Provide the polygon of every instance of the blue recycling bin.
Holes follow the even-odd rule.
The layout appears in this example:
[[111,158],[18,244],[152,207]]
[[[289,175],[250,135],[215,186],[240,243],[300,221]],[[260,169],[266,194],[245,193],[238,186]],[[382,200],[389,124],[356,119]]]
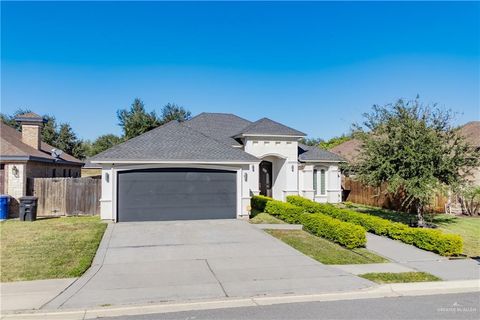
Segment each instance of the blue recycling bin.
[[0,195],[0,220],[6,220],[8,217],[9,202],[10,198],[8,195]]

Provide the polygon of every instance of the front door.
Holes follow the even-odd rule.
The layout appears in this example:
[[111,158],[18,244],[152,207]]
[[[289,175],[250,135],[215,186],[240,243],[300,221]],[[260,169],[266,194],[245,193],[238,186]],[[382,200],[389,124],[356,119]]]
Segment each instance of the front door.
[[268,161],[262,161],[259,166],[260,170],[259,179],[259,184],[260,194],[265,196],[272,197],[272,163]]

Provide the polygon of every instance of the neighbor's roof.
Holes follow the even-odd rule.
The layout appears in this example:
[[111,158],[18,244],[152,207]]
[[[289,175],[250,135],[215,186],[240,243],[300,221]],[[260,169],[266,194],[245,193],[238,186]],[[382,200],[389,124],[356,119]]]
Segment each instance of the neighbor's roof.
[[45,122],[44,118],[41,116],[33,112],[30,112],[26,113],[17,115],[15,119],[18,121],[25,120],[31,120]]
[[471,121],[461,126],[459,131],[461,135],[463,135],[469,143],[476,147],[480,147],[480,121]]
[[[49,161],[53,161],[56,159],[51,155],[51,151],[54,147],[41,141],[41,150],[38,150],[22,142],[22,133],[0,121],[0,158],[3,160],[26,160]],[[82,161],[64,152],[60,157],[61,160],[82,165]]]
[[240,146],[241,144],[231,137],[250,124],[251,122],[233,114],[225,113],[202,113],[183,123],[185,124],[193,129],[211,137],[216,140],[227,144],[231,146]]
[[349,162],[354,162],[357,158],[360,153],[361,145],[361,141],[357,139],[351,139],[336,146],[330,149],[330,152],[332,152],[342,157],[348,161]]
[[254,134],[263,135],[271,135],[273,136],[277,135],[284,136],[293,136],[297,137],[306,136],[306,134],[297,130],[284,125],[267,118],[263,118],[256,121],[247,126],[235,134],[234,137],[238,137],[244,135],[256,135]]
[[185,123],[181,123],[177,121],[172,121],[120,144],[94,156],[90,160],[94,162],[99,161],[187,161],[212,162],[256,162],[260,160],[240,149],[238,149],[218,141],[192,128]]
[[324,161],[341,162],[346,160],[336,154],[316,146],[309,146],[299,143],[298,146],[299,150],[298,153],[299,155],[298,160],[304,162]]

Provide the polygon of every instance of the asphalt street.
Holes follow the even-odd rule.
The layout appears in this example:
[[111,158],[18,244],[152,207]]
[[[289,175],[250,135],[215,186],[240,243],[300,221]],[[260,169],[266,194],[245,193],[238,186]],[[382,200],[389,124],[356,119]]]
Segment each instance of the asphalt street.
[[140,315],[108,318],[102,319],[119,320],[131,320],[135,319],[146,320],[200,320],[204,319],[213,320],[225,320],[229,319],[242,320],[265,320],[276,319],[280,320],[309,319],[430,319],[480,319],[480,293],[447,294],[424,296],[353,300],[283,304],[267,306],[247,307],[183,312],[159,314]]

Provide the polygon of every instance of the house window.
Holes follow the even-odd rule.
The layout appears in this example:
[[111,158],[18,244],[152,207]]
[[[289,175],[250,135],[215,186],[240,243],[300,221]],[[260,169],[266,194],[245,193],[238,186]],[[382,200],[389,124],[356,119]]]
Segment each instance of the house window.
[[56,169],[54,169],[56,168],[52,169],[52,177],[56,177]]
[[317,195],[325,195],[326,193],[326,173],[325,169],[319,169],[321,170],[314,169],[313,174],[313,185],[314,193]]
[[326,170],[322,169],[320,171],[320,193],[321,195],[325,195],[326,193],[326,176],[325,171]]
[[280,145],[282,143],[280,141],[276,141],[275,143],[276,145]]
[[71,173],[71,169],[69,169],[68,172],[68,176],[71,177],[72,176]]
[[63,177],[66,177],[66,173],[67,173],[66,169],[63,169]]

